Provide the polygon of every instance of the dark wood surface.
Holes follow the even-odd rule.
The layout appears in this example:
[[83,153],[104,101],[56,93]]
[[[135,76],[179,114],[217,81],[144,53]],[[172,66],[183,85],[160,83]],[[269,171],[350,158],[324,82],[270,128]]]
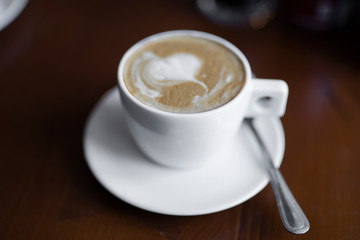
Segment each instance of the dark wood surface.
[[[278,17],[261,30],[220,27],[206,20],[197,10],[193,1],[119,1],[115,0],[97,1],[32,0],[18,18],[0,33],[0,133],[0,239],[252,239],[360,239],[360,75],[359,38],[354,38],[355,29],[331,32],[316,32],[297,28]],[[272,192],[269,186],[251,199],[240,205],[221,212],[201,216],[187,217],[166,216],[140,210],[114,197],[97,182],[87,167],[82,150],[83,127],[90,110],[105,91],[116,85],[116,73],[119,60],[126,49],[139,40],[154,33],[175,29],[193,29],[213,33],[229,40],[241,49],[248,58],[255,74],[259,77],[284,79],[289,83],[290,92],[286,116],[282,119],[286,137],[285,157],[281,169],[293,193],[310,220],[311,228],[307,234],[300,236],[290,234],[282,226]]]

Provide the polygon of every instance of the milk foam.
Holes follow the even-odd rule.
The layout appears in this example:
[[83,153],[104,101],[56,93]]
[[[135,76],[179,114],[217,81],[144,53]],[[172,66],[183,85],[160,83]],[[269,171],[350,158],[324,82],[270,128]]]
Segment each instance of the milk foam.
[[[202,82],[195,77],[202,65],[201,60],[192,54],[184,53],[177,53],[166,58],[162,58],[151,52],[144,52],[141,57],[136,60],[133,65],[131,70],[133,76],[136,76],[136,81],[134,84],[142,94],[147,96],[154,100],[157,98],[162,96],[161,91],[164,86],[171,86],[186,82],[192,82],[201,85],[207,93],[202,96],[195,96],[192,102],[195,104],[201,104],[201,100],[208,98],[220,91],[223,85],[232,81],[232,75],[228,74],[226,77],[224,76],[225,66],[223,67],[220,78],[216,86],[208,93],[208,87]],[[223,97],[227,97],[226,91]],[[206,78],[206,75],[202,76]]]
[[147,44],[141,49],[133,54],[127,63],[124,74],[126,84],[131,94],[144,103],[155,108],[166,111],[188,113],[205,111],[216,108],[228,102],[235,97],[240,90],[244,81],[244,75],[243,66],[241,62],[232,52],[219,44],[208,40],[185,36],[183,37],[177,37],[161,40]]
[[[195,97],[192,102],[197,105],[203,104],[202,103],[204,100],[205,102],[207,98],[210,98],[216,94],[220,91],[221,91],[225,84],[227,84],[231,82],[233,78],[231,74],[226,75],[226,78],[224,75],[225,70],[225,66],[223,66],[222,69],[219,80],[218,81],[214,88],[208,93],[208,92],[203,96],[202,97],[198,96]],[[223,98],[224,100],[228,98],[228,95],[225,91],[222,96],[222,100]]]
[[151,52],[144,52],[140,58],[136,60],[131,70],[133,76],[136,76],[136,82],[133,84],[139,89],[142,94],[154,99],[162,96],[161,93],[162,87],[167,86],[171,86],[186,82],[193,82],[202,86],[206,92],[208,91],[207,86],[202,82],[196,79],[195,77],[202,65],[201,61],[195,55],[184,53],[177,53],[166,58],[162,58]]

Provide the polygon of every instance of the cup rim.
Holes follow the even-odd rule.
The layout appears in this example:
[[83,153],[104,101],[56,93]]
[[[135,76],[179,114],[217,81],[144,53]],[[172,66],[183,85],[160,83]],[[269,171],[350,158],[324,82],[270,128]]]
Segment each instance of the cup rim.
[[[127,98],[129,99],[139,107],[153,113],[167,116],[172,117],[186,117],[202,116],[216,113],[224,110],[235,104],[240,97],[244,94],[247,88],[249,88],[249,82],[251,78],[251,70],[250,65],[247,59],[243,53],[233,44],[225,39],[210,33],[200,31],[192,30],[172,30],[154,34],[147,37],[139,41],[130,47],[123,55],[118,66],[117,77],[118,86],[122,93],[126,94]],[[174,36],[188,36],[201,38],[213,41],[220,44],[228,49],[234,54],[242,61],[245,72],[245,81],[239,93],[232,99],[228,102],[216,108],[200,112],[192,112],[188,113],[184,112],[171,112],[163,110],[158,109],[150,106],[142,102],[138,99],[132,95],[126,86],[123,75],[124,68],[127,60],[134,52],[140,48],[146,43]]]

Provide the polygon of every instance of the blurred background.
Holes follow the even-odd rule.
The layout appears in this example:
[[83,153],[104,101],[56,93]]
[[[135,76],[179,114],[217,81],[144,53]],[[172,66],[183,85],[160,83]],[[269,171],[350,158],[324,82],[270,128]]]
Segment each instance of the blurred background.
[[[274,0],[110,0],[99,1],[30,0],[17,18],[0,31],[0,133],[0,239],[360,239],[360,162],[359,128],[360,112],[360,13],[359,0],[312,0],[296,1]],[[224,212],[196,217],[171,217],[146,212],[128,205],[112,196],[99,185],[88,170],[82,151],[82,137],[84,124],[91,109],[104,92],[116,85],[118,64],[125,51],[136,42],[151,34],[174,29],[188,29],[209,32],[229,40],[247,56],[253,71],[258,77],[282,79],[288,82],[290,91],[286,116],[282,118],[286,139],[285,157],[281,169],[289,185],[311,223],[310,232],[303,236],[290,235],[283,229],[270,186],[248,201]],[[0,0],[0,16],[6,12],[12,0]]]

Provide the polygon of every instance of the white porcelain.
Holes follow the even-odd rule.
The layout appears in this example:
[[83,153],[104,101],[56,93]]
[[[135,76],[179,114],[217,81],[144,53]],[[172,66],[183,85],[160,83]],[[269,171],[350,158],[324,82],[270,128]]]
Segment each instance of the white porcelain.
[[[126,202],[140,208],[153,212],[172,215],[196,215],[212,213],[233,207],[252,197],[263,189],[268,182],[267,172],[260,154],[261,152],[253,135],[247,125],[242,125],[238,132],[228,152],[214,161],[201,167],[188,170],[168,168],[151,161],[138,150],[131,137],[125,123],[125,113],[119,97],[118,89],[112,89],[104,95],[93,110],[87,121],[84,135],[83,144],[86,160],[92,172],[99,182],[112,194]],[[284,154],[285,142],[283,129],[279,118],[261,118],[254,122],[265,142],[274,160],[276,166],[280,165]]]
[[[177,168],[191,168],[201,166],[224,156],[231,146],[244,117],[280,117],[284,114],[288,95],[288,86],[283,80],[273,80],[253,79],[249,63],[241,51],[232,44],[221,38],[204,32],[180,30],[161,33],[149,37],[136,44],[125,53],[120,62],[118,70],[118,83],[127,121],[130,132],[142,152],[158,163]],[[142,103],[128,92],[123,77],[123,69],[128,58],[140,47],[145,43],[163,38],[186,35],[212,40],[225,46],[241,59],[244,64],[246,79],[242,90],[235,98],[223,106],[209,111],[197,113],[172,113],[159,110],[148,106]],[[271,97],[272,101],[267,105],[260,100],[264,97]]]
[[0,31],[16,19],[16,18],[23,10],[27,4],[28,0],[0,0]]

